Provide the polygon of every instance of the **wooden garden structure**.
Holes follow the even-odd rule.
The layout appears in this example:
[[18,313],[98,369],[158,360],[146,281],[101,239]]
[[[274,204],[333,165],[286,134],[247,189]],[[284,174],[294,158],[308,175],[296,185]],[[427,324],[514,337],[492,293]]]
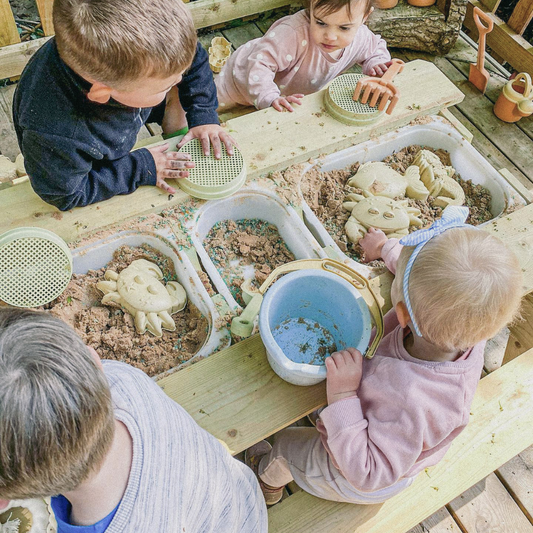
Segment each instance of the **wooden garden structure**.
[[[524,321],[512,327],[508,342],[500,351],[486,352],[485,375],[479,385],[472,408],[471,421],[440,464],[419,475],[412,487],[381,506],[348,505],[319,500],[297,489],[269,512],[269,530],[276,533],[369,532],[426,533],[499,531],[524,533],[533,530],[533,382],[533,204],[490,223],[485,229],[504,240],[518,256],[524,273]],[[468,64],[475,59],[475,50],[460,37],[447,57],[436,57],[414,51],[399,50],[394,54],[409,62],[398,81],[403,97],[393,114],[366,128],[345,127],[322,113],[322,93],[305,97],[303,106],[291,114],[268,109],[237,117],[224,117],[248,164],[248,177],[254,178],[325,153],[330,153],[398,128],[421,115],[441,113],[507,178],[527,203],[531,204],[533,187],[533,119],[524,119],[516,124],[502,124],[492,113],[492,106],[505,80],[493,72],[485,97],[467,82]],[[187,409],[200,425],[225,442],[233,454],[238,454],[249,446],[291,424],[325,403],[325,383],[310,387],[295,387],[279,379],[270,368],[260,338],[255,336],[158,381],[165,392]],[[130,196],[114,198],[98,204],[62,213],[39,199],[23,177],[18,184],[0,189],[0,232],[19,226],[39,226],[53,230],[70,243],[99,229],[149,213],[159,213],[188,199],[181,191],[170,198],[157,188],[143,187]],[[533,13],[533,0],[520,0],[508,25],[496,19],[495,29],[488,39],[489,46],[517,70],[533,72],[532,48],[519,36]],[[188,3],[198,28],[211,27],[286,5],[284,0],[200,0]],[[43,39],[17,45],[8,0],[0,0],[0,69],[0,78],[17,76]],[[13,158],[17,151],[10,112],[13,85],[0,90],[0,150]],[[228,29],[218,29],[200,37],[204,45],[221,32],[236,47],[262,34],[276,17]],[[384,274],[371,281],[385,311],[389,308],[391,275]],[[52,35],[50,0],[37,0],[45,34]],[[145,130],[144,145],[160,141]],[[482,5],[469,0],[466,27],[472,27],[469,17],[473,5]],[[488,0],[484,10],[494,12],[498,4]],[[422,18],[433,16],[429,10]]]

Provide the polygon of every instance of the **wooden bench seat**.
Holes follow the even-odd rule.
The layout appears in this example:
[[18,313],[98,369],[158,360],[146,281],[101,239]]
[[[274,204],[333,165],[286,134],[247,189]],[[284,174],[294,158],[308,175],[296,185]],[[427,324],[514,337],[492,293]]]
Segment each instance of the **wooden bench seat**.
[[[462,493],[533,443],[533,349],[528,345],[529,350],[482,379],[478,387],[471,411],[471,421],[439,464],[420,474],[410,488],[382,505],[362,506],[336,503],[318,499],[302,491],[296,492],[269,511],[269,531],[274,533],[371,532],[403,533]],[[298,387],[281,380],[271,369],[260,337],[256,335],[198,363],[166,377],[158,382],[165,392],[188,411],[199,425],[227,444],[232,454],[237,454],[262,439],[275,433],[326,403],[325,382],[309,387]],[[518,255],[524,275],[524,296],[533,290],[533,234],[528,229],[533,218],[533,204],[487,225],[486,230],[501,238]],[[385,274],[370,280],[384,310],[390,309],[389,293],[392,275]]]

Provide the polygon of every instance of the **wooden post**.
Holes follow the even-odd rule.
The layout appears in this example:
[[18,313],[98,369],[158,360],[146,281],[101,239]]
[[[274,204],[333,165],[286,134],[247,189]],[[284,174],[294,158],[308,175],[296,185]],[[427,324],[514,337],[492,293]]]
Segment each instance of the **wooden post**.
[[521,36],[531,21],[533,17],[533,0],[519,0],[518,4],[516,5],[508,22],[508,26],[512,29]]
[[0,47],[21,42],[20,38],[11,8],[8,0],[0,0]]
[[53,6],[53,0],[36,0],[36,2],[38,9],[43,29],[46,36],[49,36],[54,34],[53,22],[52,18]]

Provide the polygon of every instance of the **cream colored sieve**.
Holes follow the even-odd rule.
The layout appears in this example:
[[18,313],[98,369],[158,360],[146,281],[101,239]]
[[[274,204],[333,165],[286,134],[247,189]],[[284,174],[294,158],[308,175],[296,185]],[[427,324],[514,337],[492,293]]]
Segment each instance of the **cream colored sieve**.
[[339,121],[347,125],[362,126],[375,122],[383,113],[378,111],[377,107],[371,107],[358,101],[353,101],[353,95],[358,81],[366,76],[361,74],[349,73],[337,77],[331,83],[326,90],[324,100],[326,109],[330,115]]
[[246,181],[246,169],[241,152],[234,146],[234,156],[229,156],[224,145],[222,145],[222,156],[220,160],[215,159],[212,148],[209,156],[205,156],[199,139],[192,139],[180,148],[179,152],[189,153],[192,160],[196,165],[193,169],[189,169],[189,177],[177,180],[178,184],[182,190],[194,197],[202,199],[218,199],[226,197],[238,191]]
[[69,248],[64,241],[53,232],[35,227],[13,229],[0,236],[0,300],[10,305],[18,307],[36,307],[50,302],[59,296],[65,289],[70,280],[72,273],[72,259]]

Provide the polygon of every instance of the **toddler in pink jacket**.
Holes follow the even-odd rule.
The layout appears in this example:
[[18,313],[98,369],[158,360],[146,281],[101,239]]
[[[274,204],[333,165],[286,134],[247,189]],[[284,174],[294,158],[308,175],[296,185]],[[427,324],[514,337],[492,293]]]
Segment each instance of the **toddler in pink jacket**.
[[279,111],[286,109],[293,112],[292,103],[300,104],[302,96],[319,91],[334,78],[354,64],[362,65],[363,73],[373,76],[382,76],[390,64],[391,56],[387,50],[385,41],[370,31],[364,24],[373,9],[371,0],[307,0],[307,9],[281,19],[274,23],[263,37],[250,41],[237,49],[215,80],[219,103],[219,112],[237,105],[253,105],[258,109],[273,107]]
[[479,229],[464,224],[469,210],[464,207],[448,207],[431,228],[415,232],[399,241],[387,238],[383,232],[371,228],[361,242],[368,261],[381,257],[396,276],[391,289],[393,308],[386,314],[384,336],[373,359],[365,359],[352,347],[326,358],[328,406],[320,412],[316,428],[291,427],[278,434],[272,448],[265,440],[247,451],[247,460],[258,475],[268,505],[280,500],[283,486],[294,479],[301,488],[318,497],[335,501],[365,504],[383,502],[408,487],[418,473],[441,460],[453,440],[467,426],[472,399],[482,371],[485,341],[493,336],[517,315],[521,298],[522,275],[517,259],[500,240]]

